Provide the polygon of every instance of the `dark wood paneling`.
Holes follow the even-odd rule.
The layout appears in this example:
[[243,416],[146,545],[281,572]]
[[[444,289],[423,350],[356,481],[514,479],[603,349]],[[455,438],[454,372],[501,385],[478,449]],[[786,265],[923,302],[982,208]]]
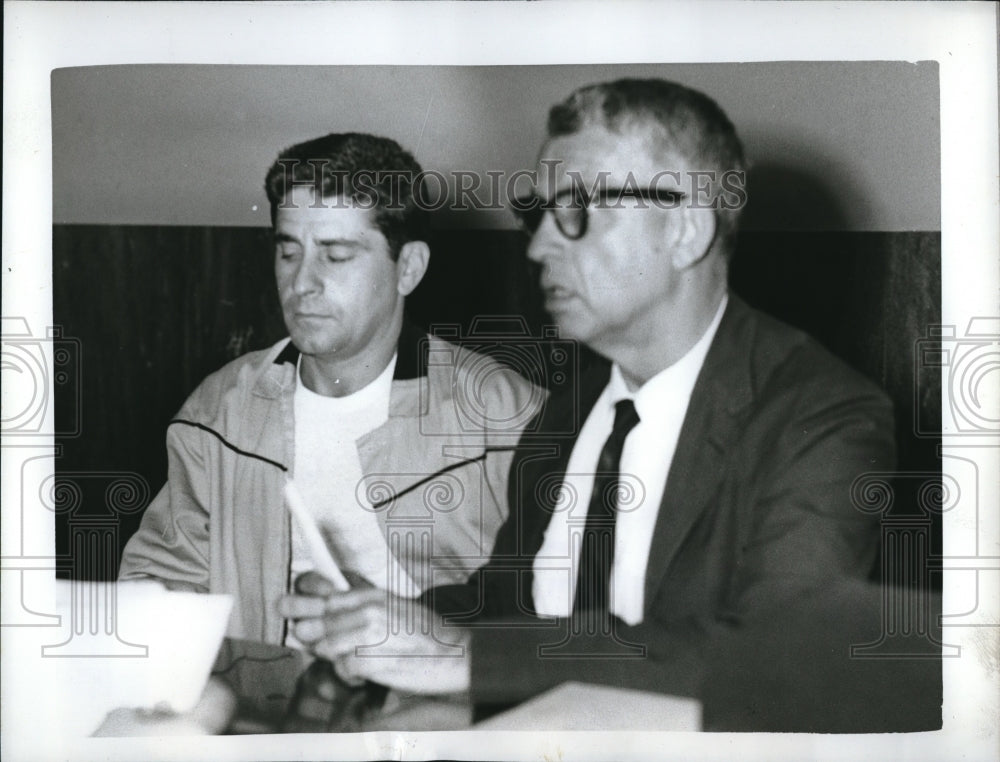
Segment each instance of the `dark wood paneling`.
[[[243,352],[270,345],[284,334],[274,288],[268,233],[265,229],[65,225],[53,228],[54,321],[68,337],[80,339],[81,431],[79,437],[62,439],[63,454],[56,466],[59,471],[134,471],[147,480],[154,493],[165,480],[164,426],[202,377]],[[896,403],[902,469],[939,469],[934,442],[913,436],[914,347],[929,325],[940,321],[940,237],[938,233],[755,233],[744,234],[732,268],[733,287],[752,304],[804,329],[887,390]],[[457,324],[466,332],[477,315],[519,316],[534,336],[548,323],[536,283],[536,273],[524,255],[524,237],[512,231],[452,230],[435,233],[431,268],[407,307],[418,324]],[[940,419],[939,390],[921,388],[918,401],[927,420]],[[57,388],[56,417],[74,414],[74,402]],[[122,543],[137,525],[138,514],[121,517],[119,535]],[[68,515],[59,516],[57,547],[65,553]]]

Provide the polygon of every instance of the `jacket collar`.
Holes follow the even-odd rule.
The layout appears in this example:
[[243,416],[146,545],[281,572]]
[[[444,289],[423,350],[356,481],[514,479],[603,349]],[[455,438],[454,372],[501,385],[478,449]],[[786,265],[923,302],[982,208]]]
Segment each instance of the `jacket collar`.
[[290,364],[294,366],[297,364],[300,352],[291,340],[288,340],[285,346],[272,362],[276,365]]
[[752,360],[758,325],[758,315],[736,295],[730,294],[729,302],[695,385],[670,469],[654,530],[651,547],[656,549],[649,557],[645,583],[645,599],[647,608],[651,604],[660,582],[689,531],[719,487],[726,474],[722,466],[729,451],[742,432],[744,416],[756,394]]
[[[389,417],[420,415],[426,413],[429,405],[428,396],[426,391],[430,340],[427,335],[404,315],[404,321],[397,344],[397,358],[390,395]],[[277,399],[294,388],[297,362],[301,353],[291,340],[286,339],[272,350],[275,354],[255,383],[253,389],[254,395],[267,399]]]
[[[427,375],[427,358],[429,347],[426,334],[405,315],[397,345],[397,359],[393,377],[393,381],[418,379]],[[289,364],[295,366],[301,353],[291,340],[290,340],[274,359],[274,364],[278,365]]]
[[405,316],[397,346],[397,358],[393,379],[397,381],[423,378],[427,376],[429,344],[428,335]]

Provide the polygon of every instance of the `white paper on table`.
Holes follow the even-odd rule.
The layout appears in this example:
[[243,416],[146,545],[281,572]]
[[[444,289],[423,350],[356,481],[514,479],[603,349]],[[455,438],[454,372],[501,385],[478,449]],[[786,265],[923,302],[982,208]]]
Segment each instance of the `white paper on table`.
[[231,596],[168,591],[159,583],[151,581],[109,583],[56,580],[56,608],[61,617],[60,638],[54,636],[43,652],[44,672],[55,681],[54,699],[66,707],[60,716],[72,718],[73,729],[79,736],[91,733],[111,710],[119,708],[160,708],[182,713],[191,710],[202,695],[227,627],[233,601]]
[[701,731],[702,703],[694,699],[662,694],[575,682],[566,682],[509,710],[475,725],[475,730],[537,730],[560,731],[584,730],[675,731]]
[[333,584],[336,590],[344,592],[350,589],[350,585],[334,559],[324,539],[314,516],[308,508],[291,478],[287,478],[283,490],[286,505],[308,547],[312,562],[318,572]]

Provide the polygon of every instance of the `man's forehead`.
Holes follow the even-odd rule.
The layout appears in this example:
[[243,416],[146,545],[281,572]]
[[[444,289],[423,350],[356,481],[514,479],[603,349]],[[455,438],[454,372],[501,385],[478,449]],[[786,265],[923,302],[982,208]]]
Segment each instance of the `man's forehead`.
[[[648,130],[627,129],[616,133],[601,127],[588,127],[576,133],[551,138],[540,149],[537,170],[539,192],[545,195],[568,186],[575,176],[589,182],[604,177],[610,185],[628,181],[649,182],[662,172],[684,172],[687,163]],[[554,182],[555,188],[549,187]]]
[[307,224],[314,227],[351,230],[361,233],[367,230],[377,230],[369,204],[365,205],[353,199],[338,195],[323,195],[315,193],[312,186],[303,185],[293,187],[276,207],[275,226]]

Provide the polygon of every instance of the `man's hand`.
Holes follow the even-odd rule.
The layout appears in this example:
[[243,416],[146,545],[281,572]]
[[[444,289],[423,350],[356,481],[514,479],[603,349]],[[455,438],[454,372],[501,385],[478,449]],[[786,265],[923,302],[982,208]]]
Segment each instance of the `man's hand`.
[[395,596],[386,591],[370,587],[338,593],[330,581],[310,571],[296,581],[296,595],[285,596],[280,603],[280,614],[292,620],[292,631],[297,639],[308,646],[313,653],[334,662],[340,675],[346,679],[364,678],[402,691],[425,694],[463,693],[469,689],[469,632],[461,628],[443,627],[438,615],[414,600]]
[[237,698],[233,690],[217,677],[211,677],[207,683],[199,702],[190,712],[179,714],[167,711],[151,711],[123,708],[111,711],[93,735],[118,737],[135,736],[213,735],[224,733],[237,711]]

